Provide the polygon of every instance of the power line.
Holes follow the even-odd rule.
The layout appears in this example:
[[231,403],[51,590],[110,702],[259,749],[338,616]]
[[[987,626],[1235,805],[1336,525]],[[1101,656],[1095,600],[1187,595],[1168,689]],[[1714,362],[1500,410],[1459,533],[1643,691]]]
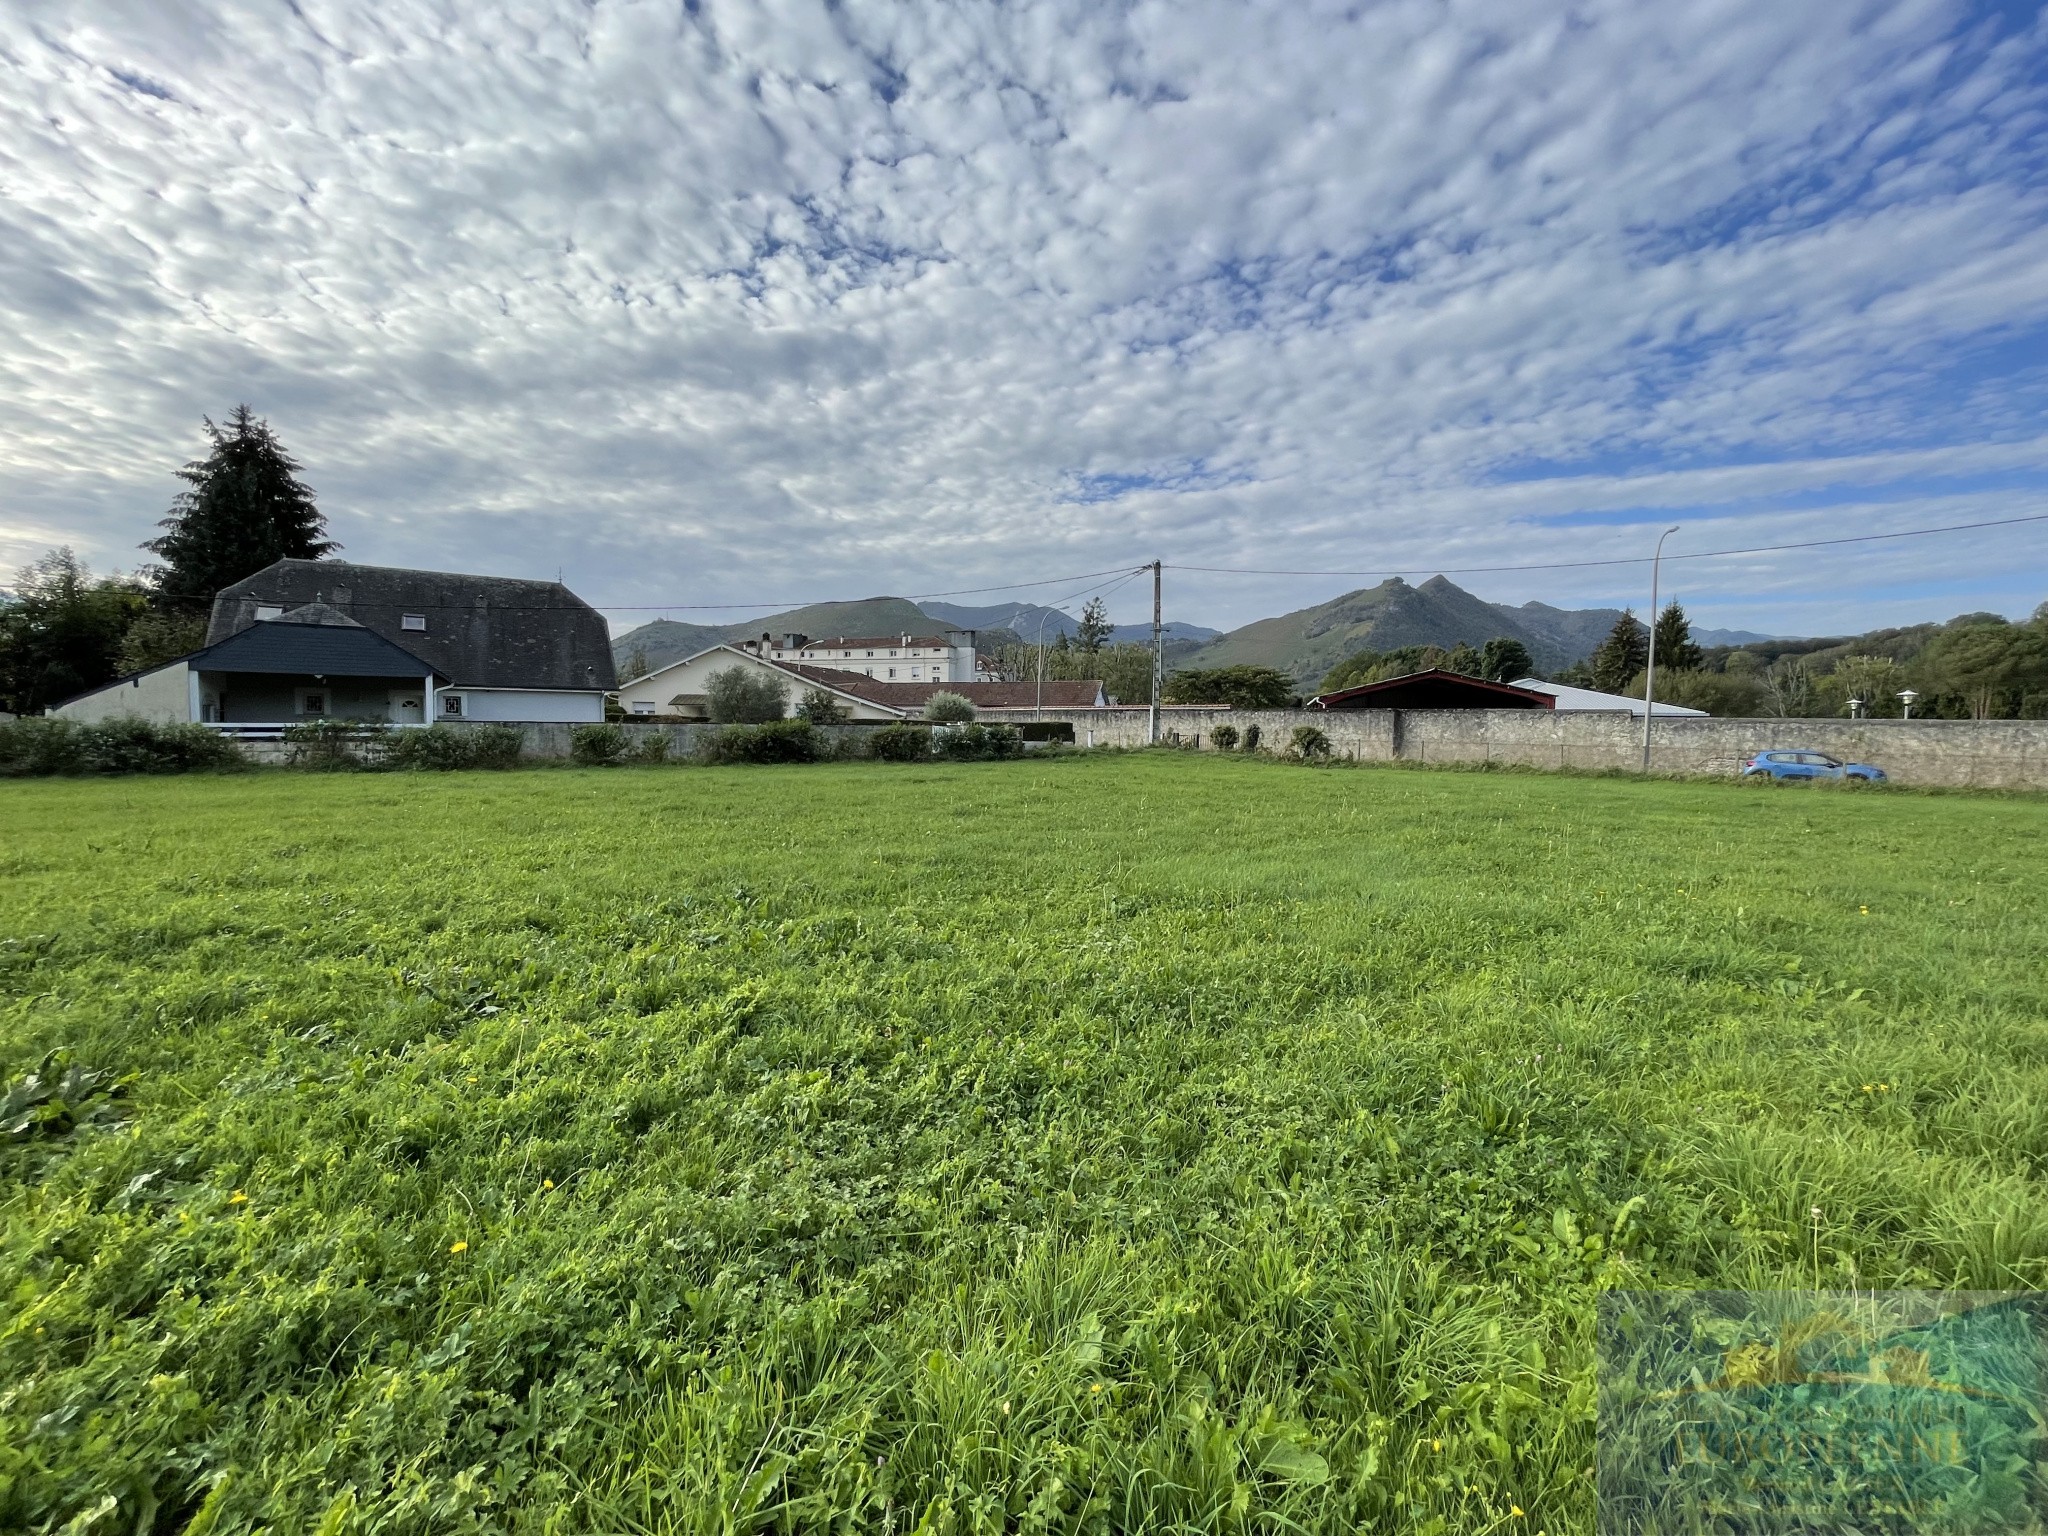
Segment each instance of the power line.
[[[1325,570],[1219,567],[1167,564],[1167,569],[1199,573],[1328,577],[1403,576],[1425,574],[1477,574],[1572,569],[1649,564],[1652,557],[1641,556],[1590,560],[1467,567],[1376,568],[1369,570]],[[2048,521],[2048,513],[1912,530],[1769,545],[1666,555],[1668,561],[1709,559],[1913,537]]]

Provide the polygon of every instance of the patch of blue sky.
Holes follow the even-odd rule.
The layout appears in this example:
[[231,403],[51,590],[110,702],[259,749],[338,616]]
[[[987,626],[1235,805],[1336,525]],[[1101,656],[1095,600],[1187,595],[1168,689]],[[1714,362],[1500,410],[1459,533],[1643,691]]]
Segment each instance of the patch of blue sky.
[[1130,472],[1087,472],[1068,470],[1065,475],[1070,489],[1059,499],[1066,504],[1090,505],[1113,502],[1144,492],[1188,493],[1247,483],[1253,478],[1245,469],[1211,466],[1206,459],[1196,458],[1156,469]]

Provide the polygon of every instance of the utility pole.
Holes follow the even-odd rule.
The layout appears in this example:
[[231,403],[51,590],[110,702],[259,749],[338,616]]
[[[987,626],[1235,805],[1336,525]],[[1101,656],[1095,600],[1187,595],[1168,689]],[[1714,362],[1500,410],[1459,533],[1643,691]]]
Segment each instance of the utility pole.
[[1651,730],[1654,705],[1654,683],[1661,555],[1664,539],[1680,529],[1674,525],[1659,536],[1653,557],[1653,578],[1646,670],[1645,701],[1642,752],[1642,771],[1647,774],[1651,766]]
[[1149,742],[1156,745],[1160,739],[1160,707],[1163,684],[1163,639],[1162,616],[1162,563],[1156,559],[1152,564],[1153,584],[1153,617],[1152,624],[1153,656],[1151,702],[1149,718]]

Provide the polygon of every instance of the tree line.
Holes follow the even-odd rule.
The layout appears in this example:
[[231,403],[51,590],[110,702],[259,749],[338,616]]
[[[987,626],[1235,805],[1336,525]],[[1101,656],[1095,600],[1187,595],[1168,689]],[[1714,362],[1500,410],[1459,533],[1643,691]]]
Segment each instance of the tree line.
[[210,452],[174,473],[187,484],[159,525],[165,532],[140,546],[157,558],[132,574],[95,575],[68,546],[51,550],[19,572],[12,595],[0,599],[0,709],[24,716],[190,652],[202,646],[214,593],[282,558],[322,558],[341,547],[329,538],[314,495],[272,429],[245,404],[235,406],[223,426],[203,417]]

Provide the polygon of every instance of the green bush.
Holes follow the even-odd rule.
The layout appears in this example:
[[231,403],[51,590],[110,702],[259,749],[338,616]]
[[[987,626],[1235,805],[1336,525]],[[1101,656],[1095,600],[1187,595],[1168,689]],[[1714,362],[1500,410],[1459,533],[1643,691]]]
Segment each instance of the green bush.
[[736,665],[710,675],[706,682],[706,698],[710,720],[719,723],[765,723],[783,718],[787,703],[787,687],[780,678],[751,666]]
[[1255,723],[1246,727],[1241,742],[1241,750],[1246,753],[1254,753],[1259,750],[1261,735],[1261,727]]
[[282,738],[287,748],[286,765],[320,771],[343,771],[381,764],[388,759],[389,729],[383,722],[335,718],[320,718],[287,725]]
[[0,723],[0,776],[22,777],[67,774],[156,774],[244,767],[248,762],[237,743],[202,725],[180,723],[160,724],[133,716],[83,724],[63,718],[31,717]]
[[868,744],[874,757],[883,761],[902,762],[917,761],[929,757],[933,750],[932,733],[923,728],[903,721],[879,728],[868,737]]
[[633,751],[634,759],[645,764],[659,764],[668,761],[673,745],[672,739],[666,730],[654,729],[641,736]]
[[589,724],[576,727],[571,734],[571,756],[575,762],[588,766],[612,766],[624,761],[630,749],[627,734],[621,726],[609,722],[601,724]]
[[924,706],[923,717],[929,721],[949,724],[970,722],[976,720],[977,710],[973,703],[965,697],[954,692],[942,690],[931,695]]
[[1293,728],[1290,744],[1290,754],[1305,761],[1326,759],[1330,756],[1331,746],[1328,737],[1317,727],[1310,725],[1303,725]]
[[1023,752],[1023,734],[1015,725],[989,725],[985,729],[989,756],[1000,759],[1018,756]]
[[382,764],[397,769],[448,771],[473,768],[506,769],[516,765],[522,755],[523,737],[517,728],[499,723],[470,728],[458,728],[438,723],[424,729],[394,732],[386,741]]
[[470,729],[471,766],[481,769],[503,770],[515,767],[523,755],[524,735],[517,727],[504,724],[488,724]]
[[826,742],[808,721],[793,718],[749,726],[733,726],[711,735],[702,748],[703,761],[714,764],[766,764],[815,762],[825,755]]
[[850,710],[838,703],[830,692],[822,688],[811,688],[803,694],[797,708],[797,717],[815,726],[829,726],[843,723],[850,718]]
[[1023,736],[1016,727],[1003,725],[983,726],[977,722],[961,725],[943,726],[929,733],[932,748],[939,756],[956,761],[975,761],[1016,756],[1023,751]]
[[1239,741],[1239,733],[1236,727],[1229,724],[1222,724],[1215,727],[1210,736],[1212,745],[1216,750],[1227,752],[1235,749]]

